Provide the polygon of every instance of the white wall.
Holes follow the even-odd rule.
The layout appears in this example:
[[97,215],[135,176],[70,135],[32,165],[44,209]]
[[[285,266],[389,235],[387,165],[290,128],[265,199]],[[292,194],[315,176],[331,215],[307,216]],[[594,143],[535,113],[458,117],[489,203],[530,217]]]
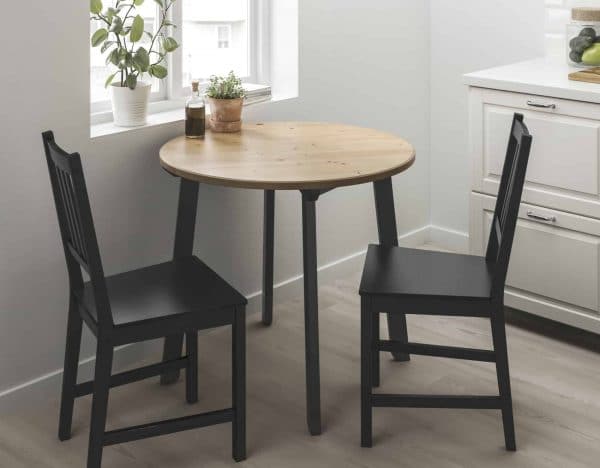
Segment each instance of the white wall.
[[468,231],[468,197],[470,189],[471,166],[467,149],[467,89],[461,81],[464,73],[506,64],[544,55],[544,0],[431,0],[431,133],[431,220],[433,225],[463,233]]
[[[42,130],[53,129],[59,142],[69,150],[81,152],[106,273],[110,274],[166,260],[171,256],[178,184],[159,168],[157,153],[161,143],[182,132],[181,123],[89,140],[88,41],[88,1],[56,0],[27,7],[26,27],[19,21],[5,22],[4,37],[19,37],[19,45],[12,48],[0,77],[1,126],[0,222],[0,393],[62,367],[67,300],[67,278],[40,137]],[[419,160],[407,174],[396,177],[396,198],[400,232],[406,232],[427,225],[429,208],[429,82],[428,2],[408,0],[301,0],[299,9],[300,59],[300,99],[249,108],[246,118],[336,121],[375,127],[404,136],[416,145]],[[262,193],[202,187],[200,197],[196,252],[246,294],[259,290],[261,266]],[[318,205],[319,264],[324,264],[362,250],[376,235],[371,189],[367,186],[340,190],[324,196]],[[299,194],[285,192],[278,197],[276,241],[276,281],[301,274],[301,242]],[[23,2],[8,2],[3,8],[5,18],[23,18]],[[86,337],[82,358],[93,355],[92,340]]]

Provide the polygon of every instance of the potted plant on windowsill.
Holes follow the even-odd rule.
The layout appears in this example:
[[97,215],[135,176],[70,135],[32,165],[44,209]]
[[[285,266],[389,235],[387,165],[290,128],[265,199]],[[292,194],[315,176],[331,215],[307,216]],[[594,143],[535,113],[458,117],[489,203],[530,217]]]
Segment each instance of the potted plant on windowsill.
[[230,133],[241,131],[241,120],[242,110],[245,94],[242,82],[232,71],[227,77],[217,76],[212,76],[209,81],[206,91],[211,110],[210,125],[213,132]]
[[113,115],[115,125],[129,127],[146,125],[148,105],[152,83],[141,79],[147,74],[151,78],[164,79],[168,73],[165,63],[166,55],[176,50],[179,46],[176,40],[165,33],[168,29],[176,26],[169,21],[169,11],[176,0],[152,0],[161,7],[158,29],[154,34],[145,30],[144,18],[136,12],[136,8],[143,4],[145,0],[116,0],[113,6],[104,9],[102,0],[90,0],[91,21],[97,21],[100,27],[92,34],[91,43],[93,47],[101,47],[101,52],[106,55],[106,64],[116,67],[115,72],[109,75],[105,83],[106,88],[110,86]]

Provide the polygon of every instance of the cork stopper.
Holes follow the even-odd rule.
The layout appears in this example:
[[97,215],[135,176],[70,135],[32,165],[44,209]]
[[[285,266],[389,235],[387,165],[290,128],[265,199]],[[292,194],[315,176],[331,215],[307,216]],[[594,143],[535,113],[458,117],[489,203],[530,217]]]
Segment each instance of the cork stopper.
[[600,22],[600,8],[579,7],[572,9],[572,19],[576,21],[593,22]]
[[199,80],[193,80],[191,84],[192,86],[192,91],[194,92],[198,92],[199,90]]

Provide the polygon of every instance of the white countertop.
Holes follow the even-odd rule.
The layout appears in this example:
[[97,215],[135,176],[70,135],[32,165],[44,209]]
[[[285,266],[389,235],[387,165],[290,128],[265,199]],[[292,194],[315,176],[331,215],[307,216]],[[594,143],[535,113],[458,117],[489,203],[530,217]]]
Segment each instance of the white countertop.
[[568,66],[565,59],[561,57],[537,59],[471,73],[464,75],[464,83],[471,86],[486,88],[567,99],[589,102],[600,103],[600,84],[571,81],[568,78],[568,74],[579,69]]

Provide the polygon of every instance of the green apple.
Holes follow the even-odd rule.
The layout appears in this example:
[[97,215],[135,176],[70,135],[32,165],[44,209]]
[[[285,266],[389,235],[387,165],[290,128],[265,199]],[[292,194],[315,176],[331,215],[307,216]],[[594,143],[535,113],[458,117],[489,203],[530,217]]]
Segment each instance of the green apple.
[[583,63],[586,65],[596,66],[600,66],[600,43],[595,43],[584,51],[582,58]]

